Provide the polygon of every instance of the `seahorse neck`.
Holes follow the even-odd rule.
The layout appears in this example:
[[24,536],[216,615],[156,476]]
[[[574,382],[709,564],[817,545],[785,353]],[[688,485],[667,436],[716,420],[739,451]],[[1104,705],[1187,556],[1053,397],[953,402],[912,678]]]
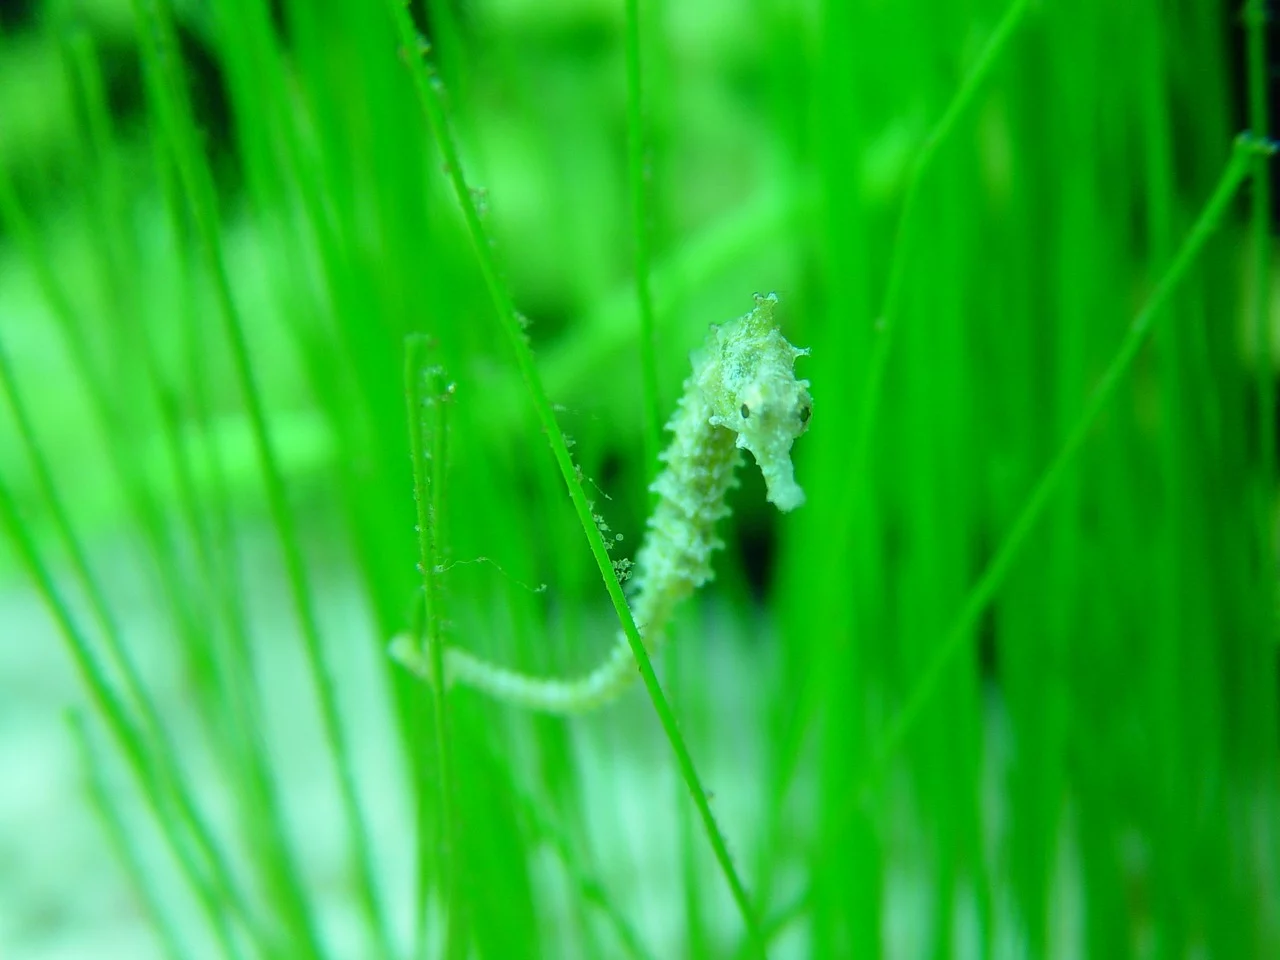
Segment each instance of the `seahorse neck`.
[[734,482],[734,471],[740,457],[732,431],[711,425],[712,409],[692,377],[668,427],[673,438],[661,458],[666,466],[649,488],[659,496],[637,559],[640,576],[632,613],[646,638],[663,630],[675,606],[712,577],[711,556],[723,543],[715,534],[716,523],[728,513],[724,497]]

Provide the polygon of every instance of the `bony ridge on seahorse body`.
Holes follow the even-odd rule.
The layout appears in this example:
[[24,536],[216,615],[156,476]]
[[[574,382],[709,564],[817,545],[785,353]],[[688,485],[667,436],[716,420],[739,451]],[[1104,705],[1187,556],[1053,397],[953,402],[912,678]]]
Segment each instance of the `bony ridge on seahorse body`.
[[[636,562],[638,573],[631,583],[631,611],[651,656],[656,653],[675,606],[712,578],[711,557],[723,544],[714,531],[717,522],[729,512],[725,502],[742,449],[750,451],[766,481],[767,499],[784,512],[802,505],[805,496],[795,480],[790,454],[793,441],[808,428],[812,406],[808,381],[795,378],[794,361],[810,351],[792,346],[780,332],[773,318],[777,295],[756,296],[752,312],[712,329],[704,346],[692,355],[693,370],[667,429],[673,437],[660,458],[666,466],[649,488],[658,495]],[[539,678],[499,666],[453,646],[442,651],[447,684],[458,683],[480,689],[501,700],[544,712],[573,713],[599,706],[621,693],[637,674],[634,655],[622,631],[607,658],[591,672],[571,678]],[[429,659],[405,635],[393,642],[391,654],[422,677],[430,679]]]

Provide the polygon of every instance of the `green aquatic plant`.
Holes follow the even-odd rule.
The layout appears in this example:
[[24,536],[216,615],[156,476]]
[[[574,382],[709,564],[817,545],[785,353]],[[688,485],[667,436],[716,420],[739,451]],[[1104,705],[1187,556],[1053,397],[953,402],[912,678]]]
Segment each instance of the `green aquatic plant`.
[[[585,5],[346,3],[130,0],[133,19],[43,3],[32,26],[0,31],[0,592],[6,605],[0,745],[37,744],[10,805],[0,954],[107,952],[123,922],[173,958],[841,956],[951,954],[1277,956],[1276,885],[1275,310],[1265,4],[1249,1],[1229,25],[1218,4],[984,2],[957,9],[868,3],[762,4],[746,19],[726,10]],[[762,442],[731,516],[714,517],[707,494],[781,409],[790,430],[808,409],[726,376],[727,323],[694,360],[724,388],[680,398],[686,350],[765,282],[783,290],[787,338],[808,347],[821,416],[797,463]],[[569,723],[469,692],[460,665],[532,685],[569,711],[639,676],[646,692]],[[81,703],[75,729],[139,910],[96,910],[124,879],[81,824],[93,808],[68,779],[63,714]],[[417,594],[422,624],[402,652],[434,686],[386,655]],[[1223,164],[1239,112],[1252,130]],[[766,491],[786,522],[759,524]],[[686,601],[715,572],[697,618]],[[26,583],[52,612],[32,619]],[[661,685],[649,660],[665,636]]]

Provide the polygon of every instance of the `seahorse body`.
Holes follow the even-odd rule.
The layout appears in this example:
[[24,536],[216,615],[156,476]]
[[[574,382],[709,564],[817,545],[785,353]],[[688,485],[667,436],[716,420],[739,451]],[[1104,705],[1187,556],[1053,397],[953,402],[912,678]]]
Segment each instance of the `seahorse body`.
[[[715,532],[716,523],[728,513],[726,493],[734,484],[740,448],[751,452],[766,482],[767,499],[785,512],[802,505],[805,496],[795,480],[790,454],[793,441],[807,429],[812,405],[808,381],[795,379],[794,359],[809,352],[787,343],[772,318],[778,297],[757,295],[752,312],[712,330],[704,347],[693,355],[693,369],[668,429],[673,439],[660,457],[666,466],[650,487],[659,497],[637,557],[638,574],[633,583],[631,610],[650,654],[656,653],[675,606],[712,578],[711,557],[723,544]],[[539,678],[500,667],[453,646],[444,651],[446,680],[484,690],[499,699],[546,712],[569,713],[594,708],[618,695],[636,676],[634,656],[622,632],[607,658],[591,672],[574,678]],[[425,677],[428,672],[422,658],[406,640],[393,645],[393,654]]]

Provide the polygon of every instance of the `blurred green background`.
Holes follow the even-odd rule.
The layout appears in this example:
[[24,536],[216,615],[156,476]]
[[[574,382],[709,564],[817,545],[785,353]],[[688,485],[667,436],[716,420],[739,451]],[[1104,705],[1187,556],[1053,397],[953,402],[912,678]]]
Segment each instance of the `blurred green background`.
[[[1280,806],[1277,785],[1273,174],[1255,137],[1270,128],[1272,4],[1200,0],[692,1],[5,0],[0,6],[0,949],[4,957],[1263,957],[1280,955]],[[441,701],[385,654],[392,635],[413,629],[533,673],[587,670],[613,644],[618,624],[566,480],[617,535],[613,560],[635,556],[665,421],[709,324],[739,315],[770,290],[813,392],[814,421],[793,452],[807,505],[784,517],[765,504],[759,473],[743,468],[714,581],[680,611],[657,669],[666,696],[655,703],[640,685],[604,711],[566,720],[534,716],[458,688]]]

